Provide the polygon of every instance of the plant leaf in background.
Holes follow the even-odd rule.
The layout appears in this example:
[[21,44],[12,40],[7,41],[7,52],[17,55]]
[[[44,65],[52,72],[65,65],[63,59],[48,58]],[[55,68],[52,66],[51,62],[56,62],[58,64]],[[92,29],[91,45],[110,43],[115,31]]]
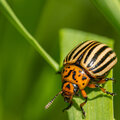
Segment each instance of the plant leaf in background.
[[120,31],[120,1],[118,0],[91,0],[95,5],[103,14],[107,19],[118,31],[119,33]]
[[28,41],[41,55],[57,72],[59,70],[59,66],[55,60],[46,52],[38,42],[28,31],[17,17],[9,5],[6,0],[0,0],[0,9],[3,14],[4,12],[4,14],[11,23],[21,34],[21,36],[22,34],[27,41],[28,39]]
[[[57,76],[50,66],[44,60],[33,48],[25,39],[10,23],[10,19],[6,19],[4,15],[3,17],[1,10],[0,13],[0,120],[49,120],[47,119],[54,120],[68,120],[67,114],[62,112],[63,107],[66,105],[63,101],[62,95],[59,97],[51,107],[51,108],[46,111],[45,112],[44,107],[47,103],[61,88],[61,80],[59,75]],[[59,54],[58,31],[62,28],[67,27],[92,32],[103,35],[115,38],[116,41],[117,36],[115,31],[94,6],[89,0],[29,0],[6,0],[20,20],[28,30],[36,38],[46,51],[48,51],[50,55],[54,57],[56,61],[59,61]],[[119,54],[119,36],[118,41],[116,49]],[[120,87],[117,80],[117,87],[115,87],[117,90],[117,95]],[[117,111],[118,119],[119,120],[119,107],[117,107]],[[116,99],[116,106],[120,101],[119,99]],[[116,72],[120,69],[116,69],[115,73],[118,74],[119,79],[119,72]],[[89,113],[86,111],[87,115]]]
[[[113,120],[113,97],[110,96],[105,94],[96,88],[97,89],[93,89],[87,88],[86,90],[88,94],[88,101],[84,108],[86,112],[86,119],[84,120]],[[62,66],[62,62],[65,57],[72,48],[73,48],[78,44],[84,41],[89,40],[95,40],[104,43],[113,48],[114,44],[113,40],[112,39],[97,35],[85,32],[68,29],[62,29],[60,32],[60,52],[61,63],[60,63]],[[82,120],[82,114],[80,110],[80,103],[82,103],[84,99],[82,99],[82,95],[79,99],[79,97],[75,98],[77,97],[74,98],[74,103],[75,105],[71,107],[68,111],[69,120]],[[109,91],[112,91],[112,81],[111,83],[110,81],[105,84],[105,88]],[[108,76],[108,77],[112,77],[112,70]]]
[[[117,31],[120,38],[120,0],[91,0],[92,2],[96,7],[105,17],[113,26]],[[120,107],[117,106],[120,106],[120,86],[119,88],[120,84],[120,80],[119,82],[120,76],[120,72],[114,72],[114,77],[116,80],[117,81],[115,85],[114,83],[114,90],[117,94],[116,98],[115,96],[114,99],[114,115],[116,120],[119,120],[120,118]],[[120,61],[120,54],[119,56],[120,47],[119,49],[120,43],[120,39],[118,38],[116,39],[115,40],[115,50],[117,54],[118,58],[118,63],[116,64],[119,64],[115,67],[115,71],[120,69],[120,65],[119,67]]]

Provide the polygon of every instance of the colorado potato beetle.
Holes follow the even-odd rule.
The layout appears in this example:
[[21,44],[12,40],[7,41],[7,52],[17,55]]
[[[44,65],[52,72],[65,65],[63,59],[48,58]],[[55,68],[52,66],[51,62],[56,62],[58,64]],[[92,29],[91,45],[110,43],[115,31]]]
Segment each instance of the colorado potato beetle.
[[113,80],[113,78],[106,78],[106,75],[108,75],[108,73],[113,67],[117,62],[117,58],[115,52],[109,47],[105,44],[96,41],[90,40],[82,43],[77,46],[71,51],[68,54],[65,58],[63,64],[63,68],[61,73],[62,79],[62,89],[45,107],[46,109],[51,105],[56,97],[60,94],[64,97],[64,101],[69,103],[69,106],[62,111],[69,109],[71,106],[73,102],[72,103],[72,99],[74,95],[78,95],[79,89],[81,92],[81,93],[85,100],[84,102],[80,104],[80,107],[83,114],[85,117],[85,112],[83,108],[83,107],[87,101],[87,95],[84,89],[87,85],[90,88],[97,88],[101,89],[101,91],[107,94],[109,94],[113,96],[116,94],[114,93],[108,92],[108,91],[99,85],[100,84],[102,84],[108,81],[109,80]]

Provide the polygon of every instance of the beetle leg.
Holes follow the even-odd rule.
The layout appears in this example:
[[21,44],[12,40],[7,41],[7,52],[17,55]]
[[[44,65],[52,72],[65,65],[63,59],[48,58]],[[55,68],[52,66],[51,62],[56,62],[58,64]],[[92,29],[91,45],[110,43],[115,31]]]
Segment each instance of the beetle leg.
[[106,79],[102,79],[96,83],[100,84],[103,84],[108,81],[110,80],[114,81],[114,78],[104,78]]
[[80,97],[80,94],[78,93],[74,94],[79,97]]
[[105,91],[107,90],[103,88],[97,84],[88,84],[88,87],[91,88],[100,88],[102,92],[103,92],[107,94],[109,94],[113,96],[116,94],[114,93],[112,93],[108,91]]
[[69,105],[64,109],[63,108],[63,113],[66,109],[67,111],[70,107],[71,109],[71,107],[73,103],[72,100]]
[[61,74],[61,71],[57,71],[56,74]]
[[85,100],[84,102],[80,104],[80,107],[82,111],[83,116],[85,117],[85,112],[83,108],[84,104],[85,105],[87,101],[87,95],[85,91],[86,90],[81,90],[81,92],[82,96],[86,99]]

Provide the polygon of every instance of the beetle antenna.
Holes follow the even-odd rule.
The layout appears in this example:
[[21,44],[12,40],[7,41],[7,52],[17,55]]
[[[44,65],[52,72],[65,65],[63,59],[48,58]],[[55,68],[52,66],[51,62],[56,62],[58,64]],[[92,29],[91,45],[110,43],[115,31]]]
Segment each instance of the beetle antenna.
[[63,91],[61,91],[48,103],[45,107],[45,109],[48,109],[53,102],[57,96],[63,93]]

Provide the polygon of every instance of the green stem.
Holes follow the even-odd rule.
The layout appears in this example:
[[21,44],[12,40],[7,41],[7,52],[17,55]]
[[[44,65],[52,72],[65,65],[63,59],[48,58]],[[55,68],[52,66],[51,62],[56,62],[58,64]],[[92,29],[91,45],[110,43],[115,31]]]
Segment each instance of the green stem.
[[90,0],[95,4],[96,8],[98,8],[108,20],[118,31],[120,35],[120,2],[117,0]]
[[33,47],[37,50],[48,63],[57,71],[59,70],[59,66],[57,62],[44,50],[36,40],[27,30],[20,21],[15,14],[11,8],[6,1],[7,0],[0,0],[0,6],[1,12],[3,12],[8,19],[19,32],[24,36]]

